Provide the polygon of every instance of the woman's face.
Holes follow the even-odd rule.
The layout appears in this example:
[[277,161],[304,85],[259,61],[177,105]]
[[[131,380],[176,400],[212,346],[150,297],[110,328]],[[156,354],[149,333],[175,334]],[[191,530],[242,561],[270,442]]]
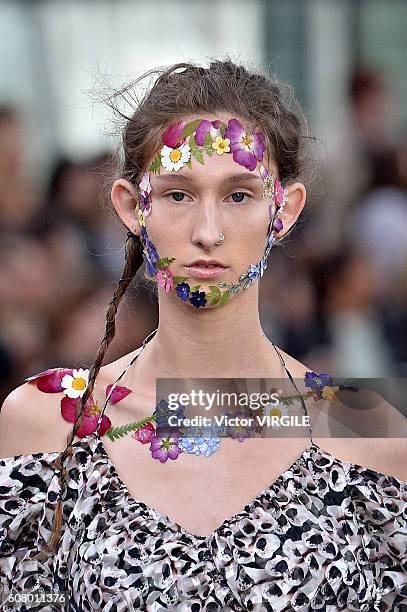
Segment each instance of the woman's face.
[[[206,157],[203,165],[193,159],[191,169],[186,166],[175,172],[162,169],[159,175],[150,174],[152,204],[151,213],[145,220],[148,234],[161,257],[176,257],[171,266],[174,275],[189,276],[188,266],[200,259],[214,259],[226,268],[217,278],[209,279],[194,278],[193,285],[200,283],[205,290],[219,280],[229,283],[234,282],[246,271],[250,264],[260,260],[265,249],[269,217],[268,205],[262,198],[263,182],[258,171],[250,171],[234,162],[232,155]],[[217,245],[220,233],[226,237]]]
[[[155,257],[175,259],[168,264],[167,273],[175,279],[170,289],[160,271],[160,286],[168,293],[174,292],[186,303],[198,307],[204,304],[189,299],[181,293],[179,283],[187,283],[188,291],[197,288],[207,300],[205,306],[210,308],[220,305],[213,298],[213,287],[220,283],[222,293],[226,291],[223,287],[234,287],[226,298],[238,298],[237,284],[242,283],[241,277],[250,271],[250,278],[246,283],[249,288],[264,271],[264,266],[260,264],[270,240],[270,197],[263,198],[264,182],[260,169],[262,164],[274,178],[278,178],[275,164],[267,162],[267,150],[251,170],[230,152],[207,154],[203,151],[202,164],[192,155],[190,165],[184,164],[177,170],[170,169],[162,162],[159,173],[149,172],[151,207],[139,226],[133,231],[145,239],[147,235]],[[215,117],[205,116],[210,121],[219,120],[227,124],[231,117],[219,115]],[[216,269],[201,266],[198,260],[210,263],[210,259],[220,266]],[[218,239],[222,233],[225,240]],[[278,231],[271,232],[276,236]]]

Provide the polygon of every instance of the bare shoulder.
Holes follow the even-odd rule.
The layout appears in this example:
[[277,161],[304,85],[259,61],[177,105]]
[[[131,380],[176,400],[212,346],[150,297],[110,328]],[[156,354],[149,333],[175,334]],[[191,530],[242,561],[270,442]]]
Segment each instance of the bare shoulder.
[[[45,453],[60,452],[65,449],[68,436],[72,432],[73,424],[64,419],[61,413],[61,400],[66,396],[63,389],[44,392],[37,387],[36,380],[24,383],[14,389],[5,399],[0,409],[0,458],[37,453]],[[97,396],[101,394],[107,383],[114,382],[131,358],[132,353],[101,367],[97,378],[93,395]]]
[[329,405],[326,410],[320,410],[313,429],[314,440],[318,445],[338,458],[386,475],[392,476],[407,483],[407,418],[394,406],[375,391],[363,390],[359,398],[352,402],[339,399]]

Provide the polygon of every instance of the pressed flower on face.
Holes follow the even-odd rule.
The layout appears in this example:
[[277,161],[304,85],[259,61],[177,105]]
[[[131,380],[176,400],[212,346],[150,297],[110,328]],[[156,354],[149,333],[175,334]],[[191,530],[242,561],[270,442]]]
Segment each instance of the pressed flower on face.
[[156,278],[159,285],[160,286],[165,289],[166,292],[172,291],[173,287],[173,277],[172,273],[169,268],[163,268],[165,269],[160,269],[156,274]]
[[233,154],[233,158],[235,162],[245,167],[249,170],[253,170],[256,168],[258,161],[262,161],[265,149],[265,141],[263,135],[259,132],[250,135],[243,127],[237,119],[229,119],[228,126],[225,131],[224,137],[230,139],[230,147]]
[[64,392],[68,397],[73,398],[77,398],[83,395],[88,384],[89,374],[89,369],[84,369],[80,368],[73,370],[72,375],[67,374],[62,378],[61,382],[61,386]]
[[226,152],[230,152],[230,139],[226,138],[222,138],[221,136],[218,136],[212,144],[213,149],[217,152],[218,155],[221,155]]
[[183,144],[177,148],[171,148],[165,145],[161,148],[161,163],[164,168],[170,171],[178,171],[183,167],[185,163],[189,161],[191,154],[190,148],[188,144]]

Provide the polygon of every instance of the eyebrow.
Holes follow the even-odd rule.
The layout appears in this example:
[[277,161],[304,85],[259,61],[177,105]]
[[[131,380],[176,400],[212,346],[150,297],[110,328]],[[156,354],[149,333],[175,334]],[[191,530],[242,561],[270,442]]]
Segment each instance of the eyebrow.
[[[225,178],[223,182],[232,184],[241,182],[249,180],[262,181],[262,177],[249,172],[245,173],[241,173],[234,175]],[[164,175],[155,175],[155,178],[160,181],[179,182],[189,183],[190,182],[194,182],[193,177],[189,177],[185,175],[179,174],[178,175],[172,174],[168,174]]]

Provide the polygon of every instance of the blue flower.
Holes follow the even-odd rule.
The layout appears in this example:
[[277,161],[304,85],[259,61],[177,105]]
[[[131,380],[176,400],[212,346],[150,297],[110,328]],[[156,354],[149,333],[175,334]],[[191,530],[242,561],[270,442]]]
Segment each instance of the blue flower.
[[324,386],[333,386],[334,384],[331,376],[327,374],[323,373],[318,374],[312,371],[310,372],[306,372],[305,379],[305,386],[317,392],[322,390]]
[[182,437],[178,439],[178,445],[182,450],[184,452],[191,454],[209,456],[213,453],[218,450],[220,443],[220,438],[204,438],[206,437],[190,438]]
[[205,295],[206,295],[204,291],[200,292],[197,290],[193,292],[192,292],[189,300],[193,306],[197,308],[206,306],[207,300],[205,299]]
[[187,301],[189,296],[190,288],[189,284],[184,282],[183,282],[176,284],[176,292],[179,298],[180,297],[183,301]]
[[254,281],[258,278],[259,274],[259,266],[257,265],[251,264],[248,270],[247,274],[248,278],[252,280],[252,282]]

